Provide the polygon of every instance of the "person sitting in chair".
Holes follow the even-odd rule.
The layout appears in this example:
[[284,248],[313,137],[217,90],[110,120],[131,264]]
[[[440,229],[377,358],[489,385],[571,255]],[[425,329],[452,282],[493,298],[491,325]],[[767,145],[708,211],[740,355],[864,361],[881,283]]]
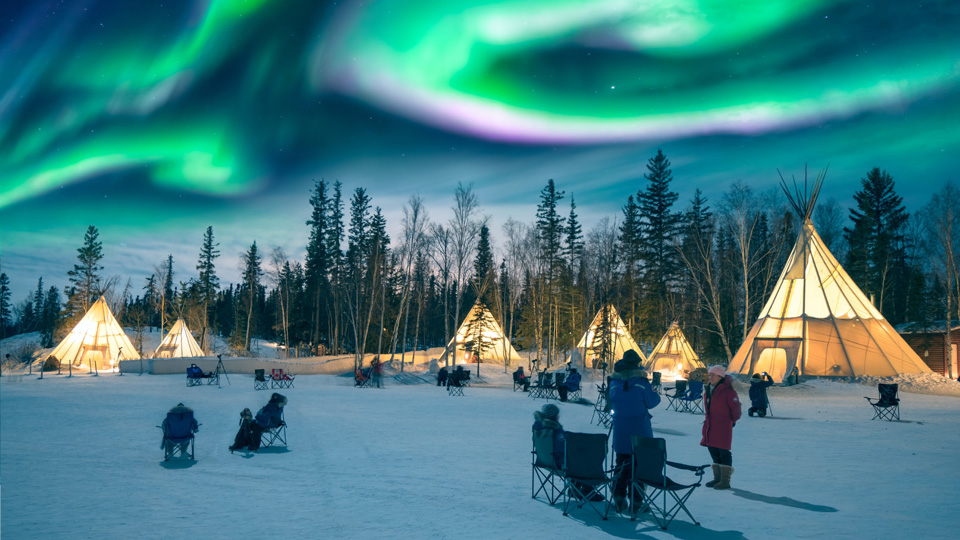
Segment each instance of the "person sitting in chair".
[[450,376],[449,379],[448,384],[456,387],[463,386],[463,381],[467,379],[462,365],[458,365]]
[[523,366],[518,366],[517,370],[513,374],[513,379],[515,384],[521,385],[524,392],[530,391],[529,390],[530,383],[529,379],[524,372]]
[[244,408],[240,415],[239,429],[235,437],[234,443],[228,448],[231,452],[245,448],[250,444],[251,438],[251,425],[253,417],[252,413],[249,408]]
[[366,370],[355,370],[355,386],[361,386],[369,377],[363,372]]
[[[534,439],[542,442],[544,447],[552,448],[550,455],[553,462],[545,461],[544,465],[551,466],[556,469],[564,469],[565,438],[563,426],[559,422],[559,407],[553,404],[545,404],[540,411],[534,411],[535,422],[532,427]],[[590,487],[578,482],[578,488],[582,494],[590,492]],[[594,494],[590,500],[603,500],[602,495]],[[541,460],[546,457],[542,455]]]
[[580,387],[581,377],[576,368],[570,368],[569,373],[562,384],[557,387],[560,401],[564,402],[567,401],[567,396],[568,392],[577,390]]
[[751,406],[748,410],[748,416],[753,417],[755,413],[759,417],[765,417],[768,405],[768,399],[766,389],[773,385],[774,381],[768,373],[763,372],[761,373],[755,373],[751,378],[750,382],[749,397],[751,401]]
[[199,425],[193,415],[193,410],[182,403],[179,403],[169,410],[167,415],[161,425],[164,436],[164,449],[167,456],[173,455],[175,444],[179,446],[179,452],[184,455],[187,451],[190,443],[189,440],[183,442],[177,443],[167,439],[166,437],[171,435],[170,431],[172,427],[169,423],[170,415],[181,415],[185,413],[190,413],[191,422],[189,427],[190,433],[197,433],[199,429]]
[[282,423],[283,408],[287,403],[287,398],[279,393],[274,393],[267,404],[256,414],[254,421],[250,423],[250,438],[248,444],[249,449],[256,452],[260,446],[262,433],[270,429],[280,427]]
[[[565,445],[564,430],[558,419],[559,415],[559,407],[553,404],[545,404],[540,411],[534,411],[535,422],[532,427],[533,435],[535,440],[545,441],[550,441],[550,444],[545,446],[553,449],[550,455],[553,459],[553,463],[546,462],[545,464],[557,469],[562,469]],[[546,456],[541,456],[542,460]]]
[[447,385],[448,377],[449,373],[446,367],[441,367],[437,373],[437,385],[438,387]]
[[195,364],[191,364],[191,366],[187,369],[189,378],[208,378],[212,377],[213,373],[204,373],[202,369]]

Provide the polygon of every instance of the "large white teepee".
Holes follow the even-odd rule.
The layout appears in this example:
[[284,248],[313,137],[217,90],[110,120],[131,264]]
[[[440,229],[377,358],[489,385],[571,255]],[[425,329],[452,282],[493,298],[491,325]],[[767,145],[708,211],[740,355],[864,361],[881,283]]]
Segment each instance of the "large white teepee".
[[673,322],[666,333],[654,349],[645,365],[645,369],[651,373],[656,371],[661,373],[661,380],[668,381],[687,378],[687,373],[698,368],[706,368],[693,349],[680,328],[677,322]]
[[[476,355],[474,351],[479,347],[481,363],[489,363],[504,364],[510,361],[519,361],[521,357],[504,334],[501,328],[489,310],[476,303],[461,325],[453,339],[448,344],[446,350],[440,360],[443,361],[452,353],[452,363],[475,363]],[[479,340],[476,338],[479,331]]]
[[[631,349],[636,351],[641,359],[642,363],[646,363],[647,359],[640,347],[635,341],[613,305],[607,305],[606,309],[608,332],[608,340],[606,348],[610,364],[607,369],[612,369],[613,363],[622,358],[624,352]],[[601,336],[597,334],[603,323],[604,309],[600,309],[577,345],[583,355],[585,366],[598,369],[604,347]]]
[[154,358],[197,357],[205,356],[203,351],[195,340],[186,324],[182,319],[178,319],[170,331],[163,339],[154,354]]
[[102,295],[91,307],[80,321],[50,354],[63,364],[72,364],[76,366],[83,364],[100,369],[114,368],[119,360],[139,359],[140,356],[111,312]]
[[892,376],[902,373],[925,373],[931,371],[872,304],[835,259],[817,233],[810,217],[824,177],[822,172],[814,185],[812,197],[792,196],[784,183],[789,200],[803,219],[801,232],[784,270],[749,334],[731,362],[728,370],[746,375],[766,371],[778,382],[797,368],[799,375],[820,376]]

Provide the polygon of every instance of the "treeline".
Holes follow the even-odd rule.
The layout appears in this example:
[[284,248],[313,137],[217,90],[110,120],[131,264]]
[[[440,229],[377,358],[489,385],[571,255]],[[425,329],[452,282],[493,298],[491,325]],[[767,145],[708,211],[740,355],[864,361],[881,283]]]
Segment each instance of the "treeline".
[[[529,224],[511,219],[504,224],[497,247],[472,186],[457,186],[448,220],[432,220],[418,195],[406,201],[399,239],[390,239],[385,218],[364,188],[356,188],[347,201],[341,182],[316,181],[310,194],[309,235],[303,258],[292,258],[279,247],[263,252],[255,240],[242,255],[242,282],[222,287],[215,269],[219,251],[212,227],[205,230],[194,272],[181,279],[172,256],[165,258],[141,286],[102,277],[102,247],[96,227],[88,228],[62,302],[57,288],[44,289],[42,277],[34,294],[12,306],[6,274],[0,277],[3,335],[40,330],[46,347],[71,328],[102,291],[110,291],[111,307],[125,325],[141,329],[152,326],[169,329],[178,317],[184,318],[206,350],[212,351],[214,334],[226,338],[237,355],[249,350],[253,337],[282,343],[288,355],[373,353],[391,357],[407,351],[446,345],[476,301],[489,309],[518,349],[532,350],[545,366],[564,361],[602,305],[613,304],[638,342],[657,342],[672,321],[677,320],[699,354],[708,361],[727,362],[746,336],[780,276],[803,224],[778,190],[758,191],[737,180],[716,201],[709,201],[699,189],[683,206],[672,188],[671,162],[660,150],[648,162],[637,192],[627,196],[620,213],[583,232],[574,199],[549,180],[541,191],[535,220]],[[867,173],[854,197],[857,206],[845,211],[833,199],[819,203],[812,218],[821,237],[854,280],[892,324],[960,318],[960,192],[947,182],[916,215],[908,214],[888,172],[875,168]]]

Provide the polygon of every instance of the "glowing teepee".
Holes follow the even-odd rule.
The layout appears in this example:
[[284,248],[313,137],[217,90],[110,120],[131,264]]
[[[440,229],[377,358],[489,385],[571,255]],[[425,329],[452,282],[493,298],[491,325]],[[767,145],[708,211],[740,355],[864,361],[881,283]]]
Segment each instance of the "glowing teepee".
[[163,339],[154,354],[154,358],[195,357],[205,356],[203,351],[195,340],[186,324],[182,319],[178,319],[170,331]]
[[474,306],[461,325],[440,360],[443,361],[452,353],[452,364],[475,363],[478,355],[482,363],[491,363],[504,364],[510,361],[518,361],[522,358],[512,345],[493,316],[491,312],[478,302]]
[[662,380],[668,381],[687,378],[687,373],[694,370],[705,366],[693,349],[680,328],[677,322],[673,322],[664,336],[651,353],[645,367],[648,372],[660,372]]
[[797,369],[800,375],[819,376],[892,376],[902,373],[920,373],[931,371],[872,304],[835,259],[815,230],[811,220],[811,214],[823,181],[824,171],[817,179],[810,197],[795,196],[782,184],[791,203],[803,219],[800,235],[783,271],[757,321],[731,362],[728,370],[746,375],[766,371],[778,382]]
[[[609,305],[604,309],[599,310],[593,321],[579,342],[577,347],[582,353],[586,366],[598,369],[604,355],[608,364],[608,369],[612,369],[615,361],[622,358],[624,351],[634,349],[638,354],[644,364],[647,360],[639,345],[635,341],[613,305]],[[605,313],[607,332],[603,331]]]
[[115,367],[119,360],[139,359],[140,357],[136,349],[127,337],[110,310],[102,295],[91,307],[80,321],[49,355],[55,358],[65,365],[70,364],[77,366],[84,364],[96,369],[109,369]]

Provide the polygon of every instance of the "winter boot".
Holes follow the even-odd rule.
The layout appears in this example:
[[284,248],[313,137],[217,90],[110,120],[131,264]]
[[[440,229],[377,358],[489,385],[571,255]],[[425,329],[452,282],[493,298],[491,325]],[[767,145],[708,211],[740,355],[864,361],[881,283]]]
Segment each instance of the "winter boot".
[[731,478],[734,468],[731,466],[720,465],[720,481],[714,485],[714,489],[721,490],[730,489],[730,482]]
[[748,410],[748,415],[749,417],[753,417],[756,410],[755,408],[751,407]]
[[705,487],[711,488],[720,482],[721,476],[721,469],[719,464],[714,463],[711,467],[714,475],[714,479],[706,483]]

